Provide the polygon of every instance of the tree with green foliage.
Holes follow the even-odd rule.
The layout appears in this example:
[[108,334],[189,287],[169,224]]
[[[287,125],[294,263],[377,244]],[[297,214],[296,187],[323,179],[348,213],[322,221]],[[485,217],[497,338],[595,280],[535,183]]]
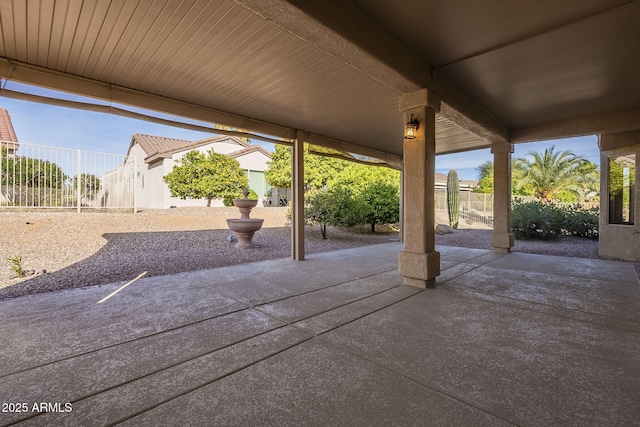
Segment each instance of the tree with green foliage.
[[332,186],[341,186],[351,188],[355,197],[361,200],[362,212],[362,218],[358,223],[371,225],[371,231],[375,232],[376,224],[387,224],[399,222],[400,175],[398,171],[386,167],[365,165],[356,163],[350,163],[328,184]]
[[494,185],[494,173],[493,162],[489,161],[486,161],[476,168],[478,175],[478,187],[473,191],[480,193],[493,193]]
[[[92,174],[80,174],[80,196],[88,200],[93,200],[100,190],[101,188],[101,184],[100,180],[96,175]],[[78,188],[78,177],[76,176],[73,180],[73,188],[74,190]]]
[[[318,189],[323,187],[349,164],[346,161],[325,156],[316,155],[305,153],[304,158],[304,181],[305,187]],[[271,159],[268,163],[268,168],[265,172],[265,178],[268,184],[274,187],[281,188],[287,188],[291,187],[291,148],[283,145],[277,145],[275,149],[271,154]]]
[[39,188],[61,188],[68,178],[67,176],[57,164],[46,160],[18,156],[12,157],[8,155],[6,147],[2,147],[1,154],[1,163],[0,167],[1,181],[1,185],[15,185]]
[[[493,193],[494,189],[494,167],[492,161],[486,161],[476,168],[478,175],[478,187],[473,191],[480,193]],[[525,185],[519,186],[517,185],[521,178],[525,170],[513,161],[511,169],[511,191],[512,195],[527,196],[533,196],[533,191],[530,185]]]
[[[364,165],[324,156],[305,153],[304,158],[305,177],[304,182],[307,189],[305,200],[307,206],[305,214],[309,222],[320,224],[323,238],[326,238],[326,225],[350,226],[358,224],[370,224],[373,233],[377,224],[397,223],[399,219],[399,172],[385,167]],[[288,188],[291,184],[291,148],[284,146],[277,146],[274,152],[265,175],[267,182],[273,187]]]
[[211,150],[205,153],[196,150],[192,150],[185,154],[179,161],[179,165],[175,165],[172,171],[163,177],[169,188],[172,196],[184,199],[189,198],[193,199],[206,198],[208,208],[211,204],[211,199],[239,196],[248,185],[248,179],[237,160]]
[[563,192],[569,192],[581,197],[585,187],[595,187],[593,180],[598,167],[585,158],[569,151],[559,152],[554,151],[555,146],[551,146],[549,149],[545,149],[544,153],[531,152],[526,155],[533,157],[531,160],[522,158],[514,160],[515,165],[522,169],[522,175],[518,181],[517,188],[530,184],[534,192],[535,197],[545,202],[558,199]]
[[335,185],[318,189],[310,189],[305,195],[305,217],[307,222],[319,224],[321,233],[323,239],[327,239],[327,225],[338,226],[353,226],[362,222],[365,207],[361,199],[355,196],[352,190],[348,186]]

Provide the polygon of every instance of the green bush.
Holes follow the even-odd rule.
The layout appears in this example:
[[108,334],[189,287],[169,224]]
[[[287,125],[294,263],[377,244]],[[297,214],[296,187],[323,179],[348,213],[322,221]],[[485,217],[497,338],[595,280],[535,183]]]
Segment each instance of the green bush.
[[565,234],[589,238],[597,239],[599,234],[599,208],[596,207],[588,209],[583,208],[578,204],[573,204],[563,208],[564,219],[563,230]]
[[558,238],[562,231],[562,227],[564,216],[561,209],[552,204],[544,204],[538,201],[526,202],[516,199],[513,204],[512,211],[512,231],[516,239],[534,239],[549,240]]
[[366,212],[366,206],[360,198],[356,197],[351,189],[345,186],[334,186],[318,189],[313,189],[308,191],[305,195],[305,219],[310,224],[319,224],[323,240],[327,238],[327,225],[348,227],[363,223],[363,219]]
[[[241,194],[237,194],[233,196],[227,196],[223,198],[223,202],[224,206],[230,207],[233,206],[233,199],[237,198],[241,198],[245,197]],[[249,193],[247,197],[249,199],[256,200],[260,199],[258,195],[253,189],[249,189]]]
[[599,208],[584,209],[578,204],[562,207],[537,201],[526,202],[516,199],[512,206],[512,231],[516,239],[534,239],[549,240],[558,238],[561,234],[592,238],[598,238],[599,226]]

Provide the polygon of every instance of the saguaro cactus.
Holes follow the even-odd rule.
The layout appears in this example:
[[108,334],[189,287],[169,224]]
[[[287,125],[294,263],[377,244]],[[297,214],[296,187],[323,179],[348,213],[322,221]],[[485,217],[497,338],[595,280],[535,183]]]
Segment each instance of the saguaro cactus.
[[452,169],[449,172],[447,176],[447,201],[448,211],[450,226],[456,229],[458,228],[459,212],[460,205],[459,196],[459,181],[457,171]]

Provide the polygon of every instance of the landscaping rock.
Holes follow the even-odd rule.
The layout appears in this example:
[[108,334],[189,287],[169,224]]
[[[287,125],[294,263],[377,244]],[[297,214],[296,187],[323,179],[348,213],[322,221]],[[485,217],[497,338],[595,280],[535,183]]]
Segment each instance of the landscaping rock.
[[443,224],[437,224],[435,228],[435,233],[441,235],[454,233],[455,230],[451,227],[447,225]]

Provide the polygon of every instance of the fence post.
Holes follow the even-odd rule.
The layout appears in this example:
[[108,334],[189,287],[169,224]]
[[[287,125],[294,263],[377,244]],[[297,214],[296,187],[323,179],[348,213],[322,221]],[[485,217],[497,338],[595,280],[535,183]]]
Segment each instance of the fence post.
[[81,149],[78,149],[78,162],[77,167],[78,165],[77,172],[77,184],[76,188],[77,194],[77,213],[80,214],[81,212]]

